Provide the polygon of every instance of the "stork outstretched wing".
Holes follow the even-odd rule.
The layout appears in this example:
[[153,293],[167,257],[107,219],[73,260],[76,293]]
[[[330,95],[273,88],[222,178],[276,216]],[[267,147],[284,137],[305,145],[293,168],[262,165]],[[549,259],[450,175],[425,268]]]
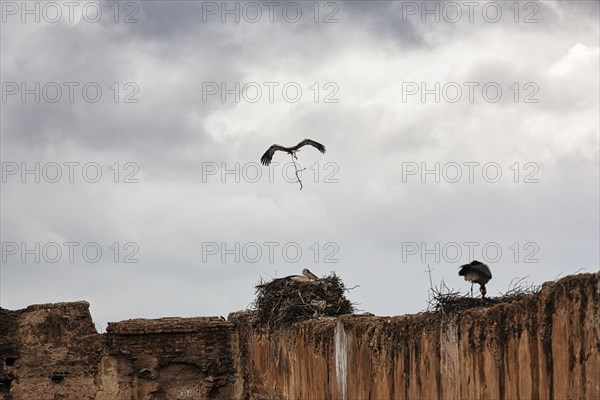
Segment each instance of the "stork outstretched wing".
[[274,144],[262,155],[261,159],[261,163],[266,166],[270,165],[271,162],[274,154],[277,151],[288,151],[288,148],[286,148],[280,145]]
[[322,144],[317,142],[310,139],[305,139],[298,144],[292,149],[296,150],[306,145],[310,145],[314,147],[324,154],[326,150],[325,146]]

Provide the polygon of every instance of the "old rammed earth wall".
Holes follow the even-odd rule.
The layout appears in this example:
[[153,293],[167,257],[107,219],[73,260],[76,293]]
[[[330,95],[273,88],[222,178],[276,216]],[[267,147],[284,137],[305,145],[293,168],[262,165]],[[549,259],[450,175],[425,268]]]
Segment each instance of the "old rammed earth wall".
[[0,399],[28,400],[63,399],[83,400],[236,399],[463,399],[600,399],[600,274],[580,274],[544,285],[540,293],[516,302],[474,309],[446,318],[430,313],[394,317],[352,316],[313,319],[273,334],[250,327],[248,312],[232,313],[227,321],[214,317],[135,320],[110,323],[105,334],[96,333],[86,302],[35,305],[16,311],[0,309]]

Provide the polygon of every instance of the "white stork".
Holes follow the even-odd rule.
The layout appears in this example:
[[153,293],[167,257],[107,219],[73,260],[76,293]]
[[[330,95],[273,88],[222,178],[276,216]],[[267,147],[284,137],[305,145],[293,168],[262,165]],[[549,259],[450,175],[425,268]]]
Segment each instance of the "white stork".
[[296,282],[311,282],[320,279],[307,268],[302,269],[302,275],[292,275],[280,278],[273,279],[273,281],[271,282],[282,280],[290,280]]
[[473,295],[473,284],[477,282],[480,286],[480,291],[484,299],[487,292],[485,286],[488,281],[492,279],[491,269],[485,264],[479,261],[475,260],[470,263],[460,266],[459,276],[464,276],[464,279],[471,282],[471,298]]
[[310,139],[305,139],[293,147],[286,147],[276,144],[271,145],[261,158],[261,163],[266,166],[270,165],[274,154],[277,151],[282,151],[286,152],[291,155],[297,160],[296,153],[302,147],[306,145],[310,145],[318,149],[322,153],[324,154],[326,150],[324,145]]

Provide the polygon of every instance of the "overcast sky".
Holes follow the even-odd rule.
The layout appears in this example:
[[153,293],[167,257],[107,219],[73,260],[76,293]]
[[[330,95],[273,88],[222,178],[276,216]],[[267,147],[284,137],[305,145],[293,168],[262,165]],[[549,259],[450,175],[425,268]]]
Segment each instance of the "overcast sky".
[[[298,273],[306,266],[319,276],[336,272],[352,290],[347,296],[362,310],[381,315],[413,314],[426,308],[429,284],[428,263],[434,280],[465,292],[471,287],[457,275],[457,267],[474,259],[489,263],[494,274],[487,293],[496,296],[518,277],[537,284],[581,270],[593,272],[599,269],[599,5],[598,1],[466,2],[335,1],[329,2],[23,2],[2,1],[1,38],[2,265],[0,275],[0,306],[14,310],[35,303],[87,300],[100,330],[107,322],[140,317],[223,315],[250,306],[258,280]],[[275,153],[272,169],[259,165],[260,157],[273,142],[289,146],[309,137],[327,146],[326,155],[306,146],[297,155],[304,189],[296,182],[289,154]]]

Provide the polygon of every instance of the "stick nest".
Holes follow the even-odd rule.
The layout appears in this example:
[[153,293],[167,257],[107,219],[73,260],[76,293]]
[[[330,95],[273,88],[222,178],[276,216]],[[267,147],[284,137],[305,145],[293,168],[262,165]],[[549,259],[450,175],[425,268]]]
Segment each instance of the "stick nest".
[[448,288],[443,281],[439,286],[432,287],[428,304],[428,309],[445,315],[450,314],[456,314],[469,309],[479,307],[488,307],[502,303],[511,303],[522,299],[527,296],[538,293],[541,287],[530,283],[523,282],[524,278],[520,279],[516,278],[510,284],[508,289],[505,293],[500,292],[500,296],[489,298],[474,298]]
[[253,303],[254,313],[254,323],[265,326],[272,330],[288,326],[297,322],[321,316],[336,316],[353,313],[355,309],[353,304],[345,297],[346,288],[341,279],[333,272],[332,274],[323,278],[313,281],[300,282],[285,278],[273,280],[265,283],[261,281],[256,287],[256,298]]

